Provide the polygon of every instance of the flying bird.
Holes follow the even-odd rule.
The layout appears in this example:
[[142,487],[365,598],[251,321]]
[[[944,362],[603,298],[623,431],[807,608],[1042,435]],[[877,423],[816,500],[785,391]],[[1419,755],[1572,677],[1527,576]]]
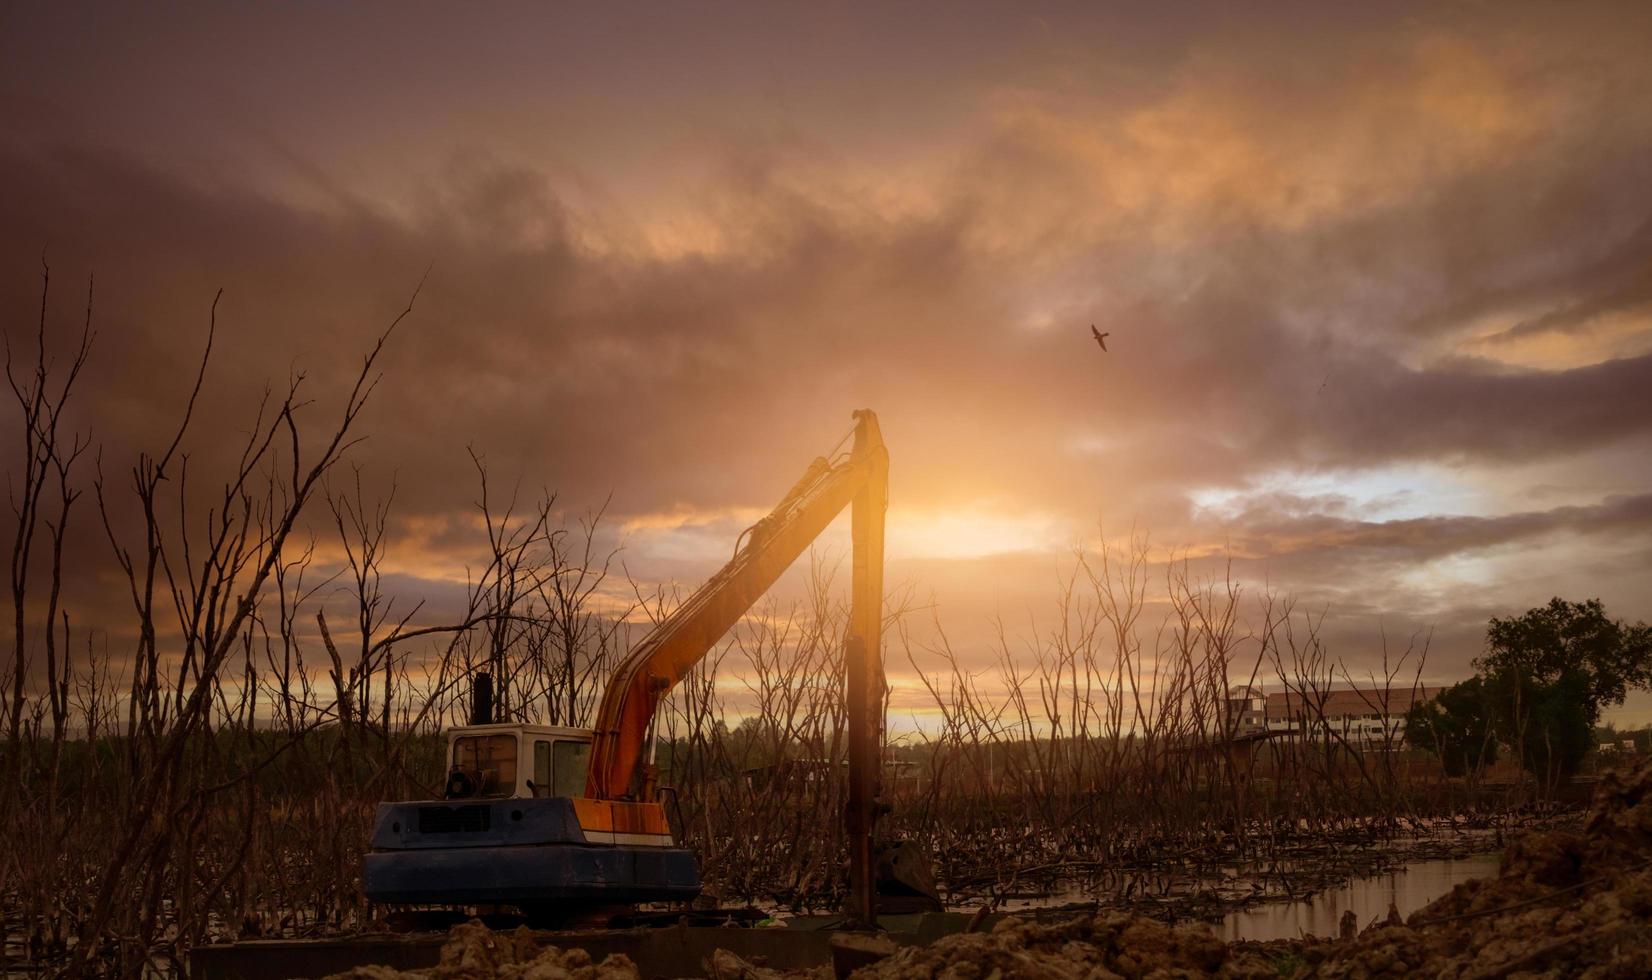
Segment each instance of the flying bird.
[[1106,337],[1110,336],[1110,332],[1099,332],[1093,323],[1091,326],[1093,336],[1104,352],[1107,351],[1105,340]]

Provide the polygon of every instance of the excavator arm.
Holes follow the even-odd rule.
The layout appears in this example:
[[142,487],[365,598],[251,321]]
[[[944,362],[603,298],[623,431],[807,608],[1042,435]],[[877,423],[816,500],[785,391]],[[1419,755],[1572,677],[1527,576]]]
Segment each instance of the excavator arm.
[[[846,649],[851,655],[849,700],[852,714],[882,717],[871,705],[881,705],[881,669],[868,669],[881,663],[881,612],[884,513],[887,503],[888,458],[874,412],[857,410],[853,446],[845,459],[817,458],[771,513],[744,533],[732,560],[642,640],[619,665],[606,687],[595,725],[585,796],[594,800],[639,800],[647,783],[639,771],[660,699],[692,669],[847,505],[853,505],[852,607]],[[873,746],[877,740],[870,732],[861,740]]]

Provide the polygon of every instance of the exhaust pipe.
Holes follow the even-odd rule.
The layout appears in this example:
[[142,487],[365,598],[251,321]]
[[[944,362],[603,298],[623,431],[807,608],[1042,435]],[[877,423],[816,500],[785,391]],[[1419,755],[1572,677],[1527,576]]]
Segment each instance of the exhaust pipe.
[[472,706],[470,724],[475,725],[484,725],[493,723],[493,691],[491,674],[487,672],[480,672],[474,677],[472,695]]

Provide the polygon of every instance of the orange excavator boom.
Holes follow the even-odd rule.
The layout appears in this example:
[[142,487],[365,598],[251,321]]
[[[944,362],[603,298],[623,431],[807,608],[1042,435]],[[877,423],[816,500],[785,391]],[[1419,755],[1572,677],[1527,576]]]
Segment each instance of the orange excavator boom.
[[[585,795],[594,800],[642,800],[653,779],[641,771],[659,700],[689,672],[846,507],[853,505],[852,607],[846,649],[854,653],[849,704],[880,719],[882,698],[881,617],[884,512],[887,505],[888,458],[874,412],[857,410],[853,444],[846,457],[817,458],[771,513],[745,532],[731,561],[650,632],[617,667],[606,688],[595,723]],[[854,690],[856,676],[867,691]],[[870,760],[874,780],[877,761]]]

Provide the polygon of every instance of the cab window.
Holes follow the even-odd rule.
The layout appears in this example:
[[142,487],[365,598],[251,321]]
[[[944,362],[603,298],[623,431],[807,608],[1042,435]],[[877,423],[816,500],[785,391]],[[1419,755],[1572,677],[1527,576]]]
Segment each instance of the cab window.
[[454,739],[452,763],[455,768],[480,775],[478,791],[475,795],[483,797],[507,797],[513,795],[517,780],[517,738],[510,733],[497,735],[465,736]]
[[554,743],[553,754],[554,769],[553,796],[576,797],[584,794],[591,745],[588,741],[558,740]]
[[545,740],[535,740],[534,747],[533,794],[536,798],[545,798],[553,795],[552,768],[552,742]]

